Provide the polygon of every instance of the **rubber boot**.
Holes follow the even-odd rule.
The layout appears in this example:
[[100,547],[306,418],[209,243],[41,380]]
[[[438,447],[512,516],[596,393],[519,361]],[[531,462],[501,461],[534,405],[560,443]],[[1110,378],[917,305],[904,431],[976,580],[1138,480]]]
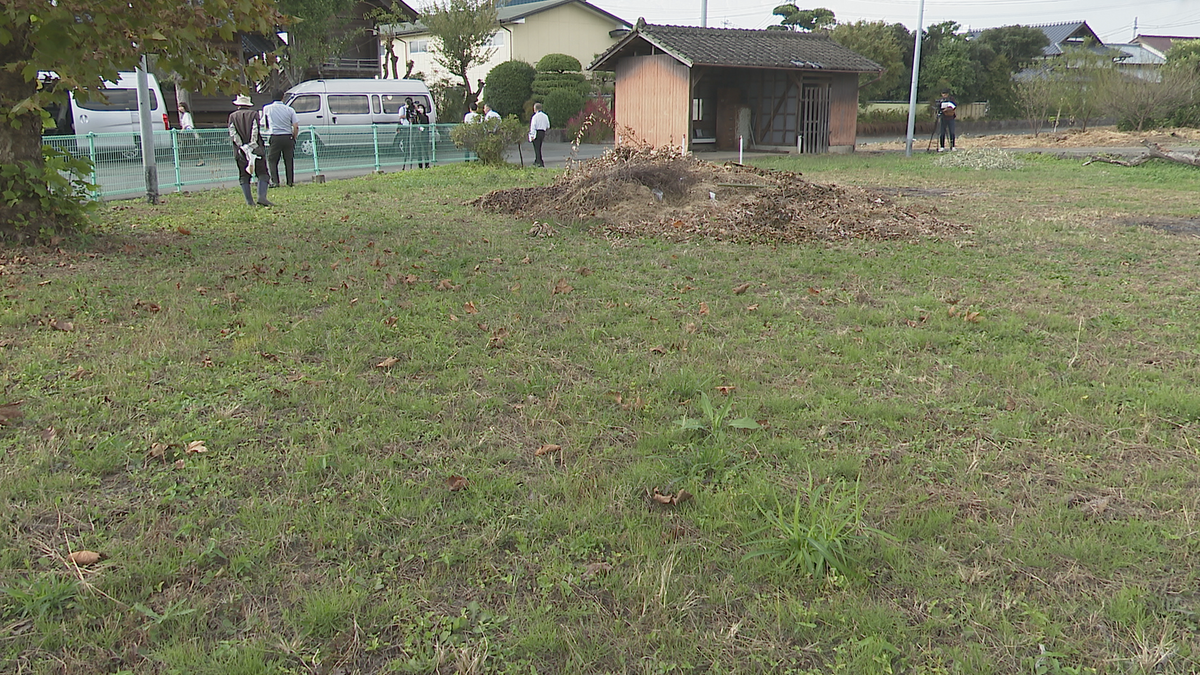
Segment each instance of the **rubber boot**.
[[257,183],[257,197],[258,195],[257,204],[260,206],[273,206],[275,205],[267,200],[268,184],[266,181],[260,179]]
[[249,183],[242,183],[241,186],[244,197],[248,205],[254,206],[254,201]]

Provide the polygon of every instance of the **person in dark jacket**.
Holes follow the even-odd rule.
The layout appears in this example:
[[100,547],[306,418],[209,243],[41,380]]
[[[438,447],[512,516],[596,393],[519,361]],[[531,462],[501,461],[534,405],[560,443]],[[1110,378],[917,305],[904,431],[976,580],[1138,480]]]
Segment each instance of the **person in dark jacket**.
[[[267,199],[269,175],[266,159],[266,149],[260,134],[260,116],[258,111],[254,109],[250,96],[240,95],[233,101],[237,109],[228,117],[228,128],[243,194],[248,205],[273,206]],[[250,185],[252,171],[257,180],[257,202],[253,197]]]
[[945,152],[947,134],[949,135],[951,151],[955,150],[956,140],[955,126],[957,111],[957,104],[948,91],[943,91],[939,99],[935,101],[934,106],[940,132],[939,139],[939,152]]

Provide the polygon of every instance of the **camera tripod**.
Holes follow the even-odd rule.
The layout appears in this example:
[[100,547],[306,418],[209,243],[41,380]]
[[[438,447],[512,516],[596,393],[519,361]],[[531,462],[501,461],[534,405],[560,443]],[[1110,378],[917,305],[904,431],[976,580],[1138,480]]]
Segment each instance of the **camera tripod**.
[[942,123],[942,117],[940,113],[938,113],[935,119],[935,123],[928,142],[926,152],[928,153],[932,152],[932,142],[934,138],[940,130]]

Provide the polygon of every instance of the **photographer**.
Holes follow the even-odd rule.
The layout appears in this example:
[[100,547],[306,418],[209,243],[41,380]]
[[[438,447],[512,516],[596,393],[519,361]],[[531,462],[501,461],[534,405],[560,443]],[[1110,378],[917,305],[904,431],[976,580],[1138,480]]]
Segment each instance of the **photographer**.
[[948,131],[950,142],[950,151],[955,150],[956,138],[955,126],[957,110],[957,105],[948,91],[943,90],[939,99],[934,102],[936,116],[939,132],[939,147],[938,152],[946,152],[946,140]]

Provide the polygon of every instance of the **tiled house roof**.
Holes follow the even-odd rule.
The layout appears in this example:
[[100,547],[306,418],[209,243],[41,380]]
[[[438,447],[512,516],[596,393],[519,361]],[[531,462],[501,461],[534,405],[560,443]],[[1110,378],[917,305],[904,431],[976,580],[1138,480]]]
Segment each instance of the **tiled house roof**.
[[[1064,54],[1064,48],[1076,44],[1081,46],[1089,40],[1098,45],[1104,44],[1085,21],[1037,25],[1030,25],[1026,27],[1040,29],[1046,36],[1049,42],[1048,46],[1043,48],[1043,56],[1058,56]],[[968,32],[970,39],[978,38],[986,29],[979,29]]]
[[687,66],[714,66],[817,70],[836,72],[874,72],[883,70],[878,64],[840,45],[824,34],[764,30],[709,28],[646,24],[640,19],[633,32],[596,59],[589,70],[613,70],[619,56],[642,55],[658,51],[667,53]]

